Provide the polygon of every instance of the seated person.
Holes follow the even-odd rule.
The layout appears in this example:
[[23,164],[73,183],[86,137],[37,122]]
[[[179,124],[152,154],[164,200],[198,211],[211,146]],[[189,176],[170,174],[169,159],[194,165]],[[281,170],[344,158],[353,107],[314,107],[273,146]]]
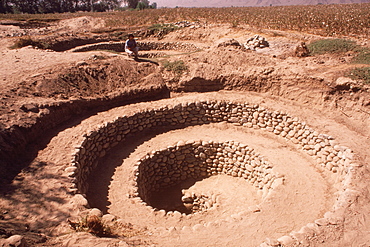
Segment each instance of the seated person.
[[136,41],[133,34],[129,34],[128,39],[125,44],[125,52],[130,56],[135,56],[136,59],[138,56],[138,49]]

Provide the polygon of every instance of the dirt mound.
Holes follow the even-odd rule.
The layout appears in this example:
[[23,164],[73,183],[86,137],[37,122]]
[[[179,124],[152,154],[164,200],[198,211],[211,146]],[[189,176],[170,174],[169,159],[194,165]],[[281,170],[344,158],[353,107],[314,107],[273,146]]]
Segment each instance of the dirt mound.
[[164,80],[160,80],[161,76],[151,77],[158,79],[153,81],[141,80],[145,77],[151,74],[159,72],[157,64],[148,63],[138,63],[134,61],[128,61],[119,57],[115,58],[110,58],[103,56],[95,56],[92,61],[83,61],[77,62],[75,66],[65,66],[65,68],[53,68],[48,74],[44,74],[33,77],[31,84],[25,82],[19,90],[23,93],[19,95],[25,97],[31,94],[41,97],[55,97],[65,99],[73,97],[99,97],[103,95],[108,96],[113,94],[117,94],[121,91],[133,86],[137,88],[149,86],[149,84],[158,85],[162,84]]
[[79,17],[75,18],[62,20],[58,22],[57,28],[60,29],[72,31],[77,32],[82,32],[86,30],[89,31],[105,27],[105,22],[103,19],[91,17],[92,16],[82,16],[84,17]]

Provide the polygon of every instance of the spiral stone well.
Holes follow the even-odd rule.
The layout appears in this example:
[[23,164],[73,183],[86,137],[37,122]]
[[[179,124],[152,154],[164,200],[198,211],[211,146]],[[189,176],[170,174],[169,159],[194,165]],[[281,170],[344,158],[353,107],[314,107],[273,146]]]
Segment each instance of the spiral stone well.
[[218,174],[224,174],[245,179],[267,194],[275,179],[275,176],[272,171],[272,167],[250,148],[246,145],[231,141],[223,143],[219,143],[211,141],[190,141],[186,143],[180,142],[174,146],[149,154],[139,161],[137,183],[138,192],[141,199],[149,205],[152,205],[152,198],[158,196],[154,193],[166,188],[173,187],[182,182],[191,179],[197,181]]
[[[332,211],[324,215],[329,220],[337,217],[342,213],[341,209],[348,204],[348,197],[351,193],[351,177],[356,165],[352,160],[353,152],[348,148],[338,145],[333,137],[319,133],[297,118],[292,117],[283,112],[266,109],[261,106],[240,101],[236,102],[231,102],[224,100],[210,100],[198,101],[184,100],[179,103],[172,99],[160,101],[162,105],[146,106],[126,115],[116,116],[113,120],[105,122],[94,130],[84,134],[84,139],[73,155],[71,168],[69,170],[74,185],[72,191],[84,195],[89,189],[88,178],[98,164],[98,160],[103,157],[114,147],[125,142],[127,138],[145,130],[153,130],[159,127],[169,129],[180,129],[184,127],[224,122],[246,128],[263,130],[273,134],[295,145],[299,150],[315,160],[316,166],[329,172],[336,182],[335,186],[339,192]],[[270,164],[247,144],[233,141],[222,142],[195,140],[197,141],[186,140],[159,150],[153,150],[139,160],[135,165],[134,177],[135,197],[144,205],[155,210],[176,210],[172,208],[159,208],[153,205],[153,195],[159,191],[176,185],[189,179],[198,180],[222,174],[245,179],[262,192],[263,198],[267,198],[271,191],[278,185],[279,175],[274,172],[274,164]]]

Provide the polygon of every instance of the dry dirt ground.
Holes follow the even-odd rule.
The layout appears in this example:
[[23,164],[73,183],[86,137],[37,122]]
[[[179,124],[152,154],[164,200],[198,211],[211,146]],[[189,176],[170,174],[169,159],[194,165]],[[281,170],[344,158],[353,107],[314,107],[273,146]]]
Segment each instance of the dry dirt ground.
[[[227,25],[205,24],[190,28],[184,28],[165,36],[160,42],[194,43],[200,49],[194,52],[162,51],[165,56],[135,61],[123,54],[106,51],[79,52],[43,50],[29,46],[18,49],[8,49],[18,38],[10,37],[25,31],[15,26],[1,24],[0,57],[1,64],[0,87],[1,168],[0,224],[0,245],[9,246],[11,235],[21,235],[28,246],[260,246],[282,246],[276,239],[295,232],[293,242],[284,246],[370,246],[370,204],[369,185],[370,105],[369,86],[343,77],[346,70],[358,65],[349,64],[353,54],[294,57],[294,48],[302,41],[309,42],[320,37],[302,33],[253,29],[247,26],[234,28]],[[93,183],[87,195],[88,202],[69,192],[69,181],[64,172],[70,165],[72,154],[84,135],[109,119],[151,107],[161,107],[172,101],[181,102],[214,99],[231,101],[236,100],[257,104],[269,109],[286,112],[298,118],[320,133],[333,136],[337,142],[353,150],[358,167],[353,178],[354,195],[341,218],[320,226],[314,222],[332,209],[338,193],[338,183],[329,173],[317,168],[315,160],[299,150],[291,143],[265,131],[240,127],[226,123],[215,123],[172,130],[160,129],[156,132],[137,134],[123,145],[118,145],[102,159],[90,178]],[[192,215],[170,216],[153,210],[129,197],[133,183],[132,170],[138,159],[147,153],[175,144],[179,141],[193,140],[236,141],[251,146],[276,167],[277,171],[285,176],[285,183],[275,189],[273,194],[264,196],[247,182],[230,176],[218,175],[187,185],[186,190],[217,196],[215,205],[208,211]],[[121,224],[113,238],[97,237],[87,232],[75,232],[67,222],[79,220],[89,212],[89,208],[99,208],[103,214],[115,215]],[[105,27],[102,20],[83,17],[64,21],[46,28],[26,29],[28,35],[45,40],[48,36],[64,36],[63,43],[71,36],[87,35],[91,29]],[[244,42],[255,34],[263,35],[271,46],[255,51],[247,51],[231,46],[218,46],[222,42],[232,39]],[[180,75],[166,70],[162,65],[163,60],[176,61],[182,59],[189,68]],[[157,98],[149,93],[154,90],[163,90],[164,94]],[[171,200],[171,193],[158,195],[163,201]],[[304,226],[311,223],[311,230],[297,233]],[[358,45],[369,46],[366,39],[358,39]],[[138,94],[148,94],[147,99],[134,96]],[[154,37],[145,40],[159,42]]]

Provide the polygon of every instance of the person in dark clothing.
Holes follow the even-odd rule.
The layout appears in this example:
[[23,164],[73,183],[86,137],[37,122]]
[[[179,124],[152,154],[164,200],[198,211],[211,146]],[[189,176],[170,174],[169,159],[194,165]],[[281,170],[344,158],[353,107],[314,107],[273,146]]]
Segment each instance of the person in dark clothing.
[[136,59],[138,56],[138,47],[135,39],[133,34],[129,34],[128,39],[125,44],[125,51],[128,55],[129,56],[134,56]]

